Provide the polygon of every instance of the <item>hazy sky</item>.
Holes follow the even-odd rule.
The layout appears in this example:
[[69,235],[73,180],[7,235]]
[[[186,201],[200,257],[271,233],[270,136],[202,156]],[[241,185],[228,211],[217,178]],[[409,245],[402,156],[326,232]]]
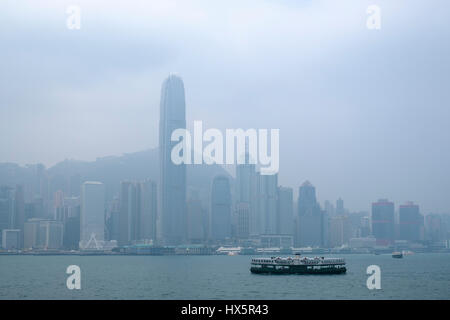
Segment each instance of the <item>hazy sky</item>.
[[[203,120],[205,127],[228,128],[279,128],[281,144],[279,183],[296,188],[307,178],[316,186],[319,201],[342,198],[351,210],[369,210],[370,202],[386,197],[400,203],[409,200],[419,203],[424,213],[432,211],[450,212],[450,3],[445,0],[393,0],[314,1],[310,0],[170,1],[94,1],[90,0],[52,1],[2,0],[0,7],[0,162],[37,163],[51,165],[66,158],[93,160],[97,157],[138,151],[157,146],[160,90],[162,80],[173,71],[185,80],[188,127],[192,126],[194,120]],[[381,30],[366,29],[367,6],[375,3],[381,7]],[[68,30],[66,8],[73,4],[81,6],[81,30]]]

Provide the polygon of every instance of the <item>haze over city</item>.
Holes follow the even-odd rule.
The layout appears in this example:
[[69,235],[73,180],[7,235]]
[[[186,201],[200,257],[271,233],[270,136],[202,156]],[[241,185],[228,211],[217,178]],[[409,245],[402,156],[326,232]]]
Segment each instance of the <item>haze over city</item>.
[[[448,194],[450,187],[450,119],[448,86],[450,74],[449,29],[442,26],[447,19],[448,3],[432,0],[426,8],[421,1],[378,1],[382,9],[382,29],[374,32],[365,28],[366,10],[371,1],[341,1],[334,3],[319,1],[259,1],[216,3],[205,1],[137,1],[137,6],[126,6],[126,2],[78,1],[82,11],[81,30],[67,30],[65,9],[71,1],[49,2],[5,1],[0,12],[0,39],[4,45],[0,55],[0,137],[0,162],[39,163],[51,166],[66,158],[89,161],[100,157],[157,148],[161,82],[173,71],[183,78],[186,91],[186,125],[191,128],[194,120],[202,120],[205,126],[217,128],[280,128],[280,169],[278,181],[280,185],[293,187],[295,200],[298,186],[308,179],[316,186],[318,201],[344,199],[349,209],[369,211],[371,203],[380,198],[387,198],[398,204],[411,200],[419,204],[422,212],[450,213]],[[439,11],[431,3],[439,4]]]

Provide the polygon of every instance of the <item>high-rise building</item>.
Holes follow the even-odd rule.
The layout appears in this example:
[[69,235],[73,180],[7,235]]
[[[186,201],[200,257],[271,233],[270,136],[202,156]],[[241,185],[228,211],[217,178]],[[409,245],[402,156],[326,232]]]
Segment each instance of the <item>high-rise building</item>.
[[118,244],[121,246],[129,244],[131,237],[132,215],[132,211],[133,207],[131,203],[132,201],[130,194],[134,192],[133,191],[134,187],[132,182],[126,181],[122,181],[120,185],[119,205],[120,209],[119,220],[119,231]]
[[388,245],[393,243],[395,237],[394,212],[394,203],[389,201],[386,199],[381,199],[377,202],[372,203],[372,233],[376,240],[378,245]]
[[224,240],[231,236],[231,193],[229,180],[226,176],[220,175],[214,178],[212,183],[211,198],[211,238],[214,240]]
[[418,241],[423,239],[423,235],[424,219],[419,210],[419,206],[410,201],[405,204],[399,206],[399,216],[400,238],[401,240]]
[[139,227],[139,232],[138,236],[140,240],[156,240],[156,236],[157,230],[156,231],[157,211],[157,183],[148,179],[139,183],[140,195],[140,206]]
[[122,182],[120,196],[119,239],[119,245],[124,245],[143,240],[154,240],[156,236],[156,230],[157,196],[156,183],[149,180],[141,182]]
[[58,221],[62,221],[64,225],[63,240],[63,247],[67,249],[76,250],[79,248],[80,234],[80,213],[81,209],[80,204],[80,197],[73,196],[64,198],[62,210],[59,216]]
[[189,199],[187,203],[187,238],[190,243],[199,243],[204,240],[203,219],[203,211],[202,204],[197,191],[192,191]]
[[440,241],[448,239],[447,234],[447,229],[441,215],[432,213],[427,215],[425,221],[426,219],[426,239],[434,243],[440,242]]
[[6,229],[16,230],[20,230],[19,237],[19,241],[17,249],[23,247],[23,234],[25,218],[25,212],[24,191],[23,186],[18,185],[14,188],[4,186],[0,188],[0,231]]
[[[246,150],[245,157],[245,164],[238,164],[236,167],[236,193],[235,195],[236,203],[247,203],[249,212],[249,231],[248,229],[250,235],[256,235],[260,233],[259,219],[258,214],[257,187],[257,183],[259,175],[256,171],[256,166],[252,162],[249,155],[248,150]],[[248,144],[246,140],[246,149],[248,148]]]
[[101,247],[104,240],[105,226],[105,188],[103,182],[87,181],[82,184],[81,193],[81,214],[80,223],[81,227],[80,232],[80,249],[98,248],[97,249]]
[[67,249],[74,250],[79,249],[80,235],[80,211],[78,206],[78,212],[73,215],[74,216],[69,216],[66,220],[64,224],[63,241],[63,247]]
[[336,201],[336,215],[344,215],[345,213],[344,205],[344,201],[340,198]]
[[173,130],[186,128],[185,103],[185,96],[184,85],[182,79],[175,75],[171,75],[163,82],[161,93],[159,131],[160,189],[160,238],[166,244],[179,244],[185,241],[187,228],[186,221],[186,171],[185,164],[176,164],[172,162],[171,155],[172,148],[180,142],[170,140]]
[[62,222],[58,221],[44,220],[46,221],[40,221],[39,230],[39,246],[45,249],[58,249],[62,248],[63,244],[63,235],[64,227]]
[[322,246],[324,241],[323,239],[324,235],[323,228],[324,223],[323,220],[323,213],[316,199],[315,187],[308,181],[305,181],[299,189],[298,204],[298,212],[296,245],[317,247]]
[[259,175],[257,187],[258,197],[258,211],[260,223],[259,222],[260,230],[259,234],[277,234],[277,227],[278,217],[277,213],[278,201],[278,174],[272,175]]
[[14,225],[14,189],[3,185],[0,189],[0,233],[6,229],[12,229]]
[[59,249],[63,247],[64,231],[64,226],[61,221],[38,219],[40,218],[33,218],[24,223],[24,228],[25,232],[24,243],[24,249]]
[[2,248],[6,250],[16,250],[21,248],[21,237],[22,231],[18,229],[3,229],[1,233],[2,239]]
[[330,201],[326,200],[324,202],[324,210],[328,217],[331,217],[335,215],[336,211],[334,206]]
[[106,231],[107,229],[106,235],[108,240],[115,240],[119,243],[120,225],[120,201],[118,197],[114,197],[112,201],[109,203],[108,214],[107,212]]
[[278,214],[277,229],[277,233],[280,234],[293,235],[293,189],[285,187],[278,187]]
[[351,227],[350,221],[348,217],[343,215],[338,215],[340,216],[331,217],[330,220],[329,232],[330,236],[329,237],[330,247],[339,247],[345,244],[348,244],[350,239],[352,238]]
[[237,237],[240,239],[248,239],[250,235],[250,208],[249,203],[245,202],[239,202],[236,204],[237,226]]
[[37,218],[33,218],[24,223],[24,247],[25,249],[29,249],[38,248],[39,244],[39,228],[41,219]]

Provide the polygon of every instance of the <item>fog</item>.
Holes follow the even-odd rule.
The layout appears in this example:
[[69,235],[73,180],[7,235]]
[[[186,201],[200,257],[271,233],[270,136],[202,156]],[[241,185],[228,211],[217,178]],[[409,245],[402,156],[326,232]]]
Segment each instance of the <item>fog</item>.
[[[208,128],[251,128],[280,129],[280,184],[297,188],[306,178],[316,186],[319,201],[342,199],[350,210],[369,210],[370,204],[380,198],[388,198],[399,204],[411,199],[419,204],[422,212],[450,212],[449,194],[450,186],[450,29],[448,20],[450,5],[447,1],[389,0],[321,1],[167,1],[47,1],[3,0],[0,7],[0,162],[41,163],[50,166],[66,158],[87,160],[157,147],[161,82],[171,73],[179,74],[185,83],[188,127],[192,127],[194,120],[201,120]],[[376,3],[381,9],[381,30],[370,30],[366,28],[367,6]],[[66,7],[79,4],[81,11],[81,30],[69,30],[66,26]]]

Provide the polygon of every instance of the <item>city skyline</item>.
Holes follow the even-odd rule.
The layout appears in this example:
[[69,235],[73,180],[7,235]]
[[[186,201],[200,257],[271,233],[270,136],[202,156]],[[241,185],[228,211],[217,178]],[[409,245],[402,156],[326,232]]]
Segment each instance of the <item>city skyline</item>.
[[[212,174],[203,184],[195,187],[187,179],[186,169],[194,164],[174,163],[172,156],[173,148],[179,142],[173,139],[173,132],[186,127],[186,109],[184,84],[180,76],[170,75],[162,82],[160,104],[160,139],[157,183],[144,176],[139,176],[139,180],[121,179],[119,193],[107,195],[106,189],[110,188],[110,183],[88,180],[76,170],[64,184],[59,176],[56,188],[49,189],[51,181],[42,165],[35,166],[32,185],[1,186],[0,203],[0,223],[3,247],[59,249],[63,247],[78,248],[77,239],[81,250],[121,248],[143,242],[150,245],[221,244],[237,244],[250,246],[269,245],[324,248],[348,246],[387,246],[397,245],[397,239],[410,245],[427,243],[432,239],[445,239],[445,222],[440,227],[443,231],[433,229],[434,217],[432,213],[424,213],[416,203],[408,201],[398,205],[398,210],[393,202],[385,198],[372,202],[370,212],[356,212],[346,207],[344,199],[338,198],[335,206],[327,200],[322,204],[317,200],[316,187],[307,179],[298,188],[298,198],[295,202],[293,189],[280,185],[278,181],[278,173],[269,175],[261,174],[259,166],[255,164],[249,152],[250,138],[243,138],[242,149],[246,153],[237,156],[245,161],[235,166],[235,178],[217,172]],[[206,197],[200,195],[202,189],[207,191]]]
[[[186,121],[188,128],[196,120],[202,120],[206,128],[280,128],[280,184],[294,188],[295,198],[298,185],[309,178],[318,188],[319,200],[344,198],[351,208],[368,211],[372,199],[389,198],[397,202],[413,200],[429,212],[450,212],[447,193],[450,188],[449,150],[443,146],[450,145],[448,93],[449,44],[441,39],[449,38],[449,28],[442,28],[446,10],[434,10],[417,0],[402,3],[382,0],[383,26],[379,31],[368,30],[366,25],[368,1],[343,1],[325,5],[321,2],[264,1],[247,3],[171,2],[152,1],[137,11],[118,0],[113,7],[105,2],[80,1],[83,8],[82,29],[68,31],[65,21],[66,0],[52,6],[48,0],[35,3],[20,1],[6,1],[0,14],[2,29],[11,31],[0,35],[8,49],[0,52],[2,70],[0,92],[5,102],[0,114],[0,162],[12,162],[21,164],[42,162],[48,167],[66,158],[92,161],[96,158],[146,150],[158,146],[158,116],[161,81],[173,70],[182,75],[188,92]],[[21,62],[11,63],[13,57],[22,57]]]

